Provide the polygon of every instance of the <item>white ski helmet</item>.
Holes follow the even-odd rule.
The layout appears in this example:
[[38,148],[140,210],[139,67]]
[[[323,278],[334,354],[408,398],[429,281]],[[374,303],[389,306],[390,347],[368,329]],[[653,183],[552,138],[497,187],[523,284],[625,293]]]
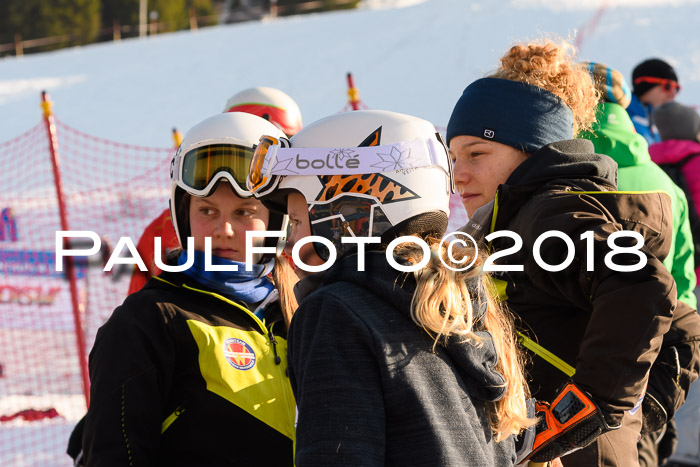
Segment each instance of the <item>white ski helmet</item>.
[[276,125],[281,129],[289,136],[296,134],[302,127],[302,119],[300,109],[294,100],[285,93],[277,89],[268,87],[253,87],[239,92],[230,98],[227,102],[224,112],[244,112],[253,114],[262,117]]
[[[307,126],[289,140],[274,137],[262,139],[255,153],[248,178],[248,188],[271,209],[286,213],[286,198],[292,190],[305,196],[308,205],[312,234],[331,239],[340,255],[353,246],[341,243],[341,237],[381,237],[384,244],[399,236],[413,234],[445,234],[449,212],[449,197],[454,191],[451,163],[443,139],[430,122],[411,116],[387,111],[367,110],[333,115]],[[324,261],[329,253],[317,243],[313,244]]]
[[[170,207],[174,228],[180,245],[185,245],[185,241],[190,235],[189,216],[188,209],[190,204],[183,199],[185,193],[199,197],[210,196],[221,181],[228,181],[238,197],[247,198],[252,196],[246,185],[246,179],[250,162],[256,146],[262,135],[274,135],[281,138],[285,134],[274,125],[260,117],[251,114],[235,112],[219,114],[208,118],[191,128],[185,135],[171,163],[171,190]],[[286,217],[275,213],[270,213],[269,230],[280,230],[286,225]],[[276,243],[277,239],[272,239],[271,246]]]

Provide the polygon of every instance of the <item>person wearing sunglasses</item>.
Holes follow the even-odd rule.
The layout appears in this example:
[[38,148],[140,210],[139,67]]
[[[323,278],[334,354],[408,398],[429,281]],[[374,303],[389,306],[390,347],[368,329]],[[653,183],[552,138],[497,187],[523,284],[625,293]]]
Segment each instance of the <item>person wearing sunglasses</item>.
[[[289,333],[290,379],[299,405],[295,466],[512,466],[517,459],[513,436],[534,423],[526,411],[524,378],[509,316],[493,299],[481,268],[484,258],[476,255],[473,248],[449,248],[439,242],[447,227],[450,194],[454,191],[451,167],[444,142],[431,123],[415,117],[386,111],[366,110],[333,115],[309,125],[289,140],[265,137],[258,146],[250,169],[249,187],[270,209],[289,213],[291,229],[287,249],[293,256],[296,248],[306,264],[327,270],[303,278],[297,289],[300,306],[292,320]],[[301,252],[302,241],[316,235],[311,251]],[[357,242],[369,241],[368,236],[376,240],[358,249]],[[415,241],[427,242],[423,251]],[[413,271],[398,270],[415,264]],[[456,265],[449,257],[466,262]]]
[[[279,295],[276,286],[294,274],[275,254],[255,254],[251,265],[246,263],[246,232],[285,229],[286,216],[268,211],[247,189],[246,178],[251,157],[261,134],[284,135],[276,126],[257,116],[237,112],[217,115],[198,124],[187,133],[171,164],[171,215],[178,240],[184,248],[170,258],[167,266],[179,268],[151,278],[144,288],[128,297],[99,330],[90,356],[91,400],[83,433],[84,465],[293,465],[295,403],[286,371],[286,322],[297,303]],[[277,239],[265,239],[270,247]]]
[[652,123],[652,115],[653,109],[665,103],[673,101],[681,89],[676,72],[672,66],[665,61],[657,58],[652,58],[642,62],[635,67],[632,74],[633,93],[631,102],[627,110],[637,132],[643,136],[649,145],[662,141]]
[[[600,94],[596,121],[590,132],[584,132],[581,137],[593,141],[596,153],[608,155],[618,164],[618,191],[633,191],[662,190],[671,196],[672,205],[673,227],[670,252],[663,263],[675,279],[679,306],[674,313],[674,321],[669,332],[664,337],[664,344],[650,372],[645,411],[653,413],[664,413],[666,420],[658,419],[646,424],[642,439],[638,445],[641,466],[662,466],[672,453],[676,440],[675,425],[672,421],[674,414],[689,392],[689,388],[677,384],[676,377],[679,371],[687,371],[688,361],[677,356],[693,355],[699,345],[693,341],[699,337],[700,317],[696,312],[697,302],[693,290],[696,285],[693,237],[689,220],[693,218],[684,192],[650,157],[650,148],[643,137],[635,131],[633,124],[625,110],[632,98],[624,78],[619,71],[599,63],[585,63],[593,77]],[[655,122],[662,137],[665,129],[656,122],[657,117],[666,113],[664,107],[681,105],[673,102],[661,106],[654,111]],[[687,417],[686,421],[694,421],[694,426],[689,432],[700,433],[700,417]],[[659,404],[652,410],[649,404]]]

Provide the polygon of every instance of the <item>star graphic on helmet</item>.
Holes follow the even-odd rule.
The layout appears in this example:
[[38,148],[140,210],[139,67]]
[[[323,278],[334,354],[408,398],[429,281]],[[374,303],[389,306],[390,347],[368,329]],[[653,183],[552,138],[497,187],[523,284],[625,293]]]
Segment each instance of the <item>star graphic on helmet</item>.
[[343,161],[346,157],[353,157],[357,155],[355,150],[348,148],[337,148],[339,149],[334,149],[330,150],[330,154],[337,157],[339,161]]
[[[272,169],[271,173],[275,175],[296,175],[299,173],[289,168],[289,164],[293,162],[294,158],[289,158],[281,160],[279,158],[275,163],[274,167]],[[262,169],[265,170],[265,168]]]
[[389,154],[376,153],[383,160],[371,166],[384,170],[388,169],[393,170],[398,170],[407,168],[410,166],[409,161],[411,157],[410,154],[410,148],[400,152],[396,147],[393,146]]

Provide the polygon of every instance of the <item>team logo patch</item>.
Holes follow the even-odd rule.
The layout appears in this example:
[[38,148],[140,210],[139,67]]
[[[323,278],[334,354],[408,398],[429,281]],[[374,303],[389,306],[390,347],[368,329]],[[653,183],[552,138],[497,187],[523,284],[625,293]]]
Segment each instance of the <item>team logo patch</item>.
[[223,348],[224,356],[231,366],[239,370],[248,370],[254,366],[256,362],[256,356],[251,346],[244,341],[236,338],[229,338],[224,341]]

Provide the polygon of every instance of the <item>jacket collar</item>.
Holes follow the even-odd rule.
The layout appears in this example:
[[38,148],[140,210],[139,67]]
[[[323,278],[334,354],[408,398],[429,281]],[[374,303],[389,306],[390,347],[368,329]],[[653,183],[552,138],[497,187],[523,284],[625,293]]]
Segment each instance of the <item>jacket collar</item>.
[[498,219],[503,220],[493,227],[498,230],[499,225],[511,219],[520,208],[540,190],[545,186],[556,185],[558,181],[568,180],[567,185],[576,180],[585,180],[593,182],[605,189],[615,190],[617,186],[617,164],[608,156],[595,154],[593,145],[590,141],[582,139],[573,139],[552,143],[545,146],[522,162],[509,177],[505,184],[500,185],[497,191],[494,209]]
[[583,137],[592,141],[597,153],[607,155],[615,161],[620,168],[652,163],[647,142],[643,136],[637,133],[631,120],[625,109],[618,104],[605,102],[598,105],[597,119],[591,132],[584,133]]
[[690,155],[700,153],[700,143],[688,140],[667,140],[662,142],[653,144],[648,148],[651,155],[651,159],[658,164],[672,164],[680,162]]

